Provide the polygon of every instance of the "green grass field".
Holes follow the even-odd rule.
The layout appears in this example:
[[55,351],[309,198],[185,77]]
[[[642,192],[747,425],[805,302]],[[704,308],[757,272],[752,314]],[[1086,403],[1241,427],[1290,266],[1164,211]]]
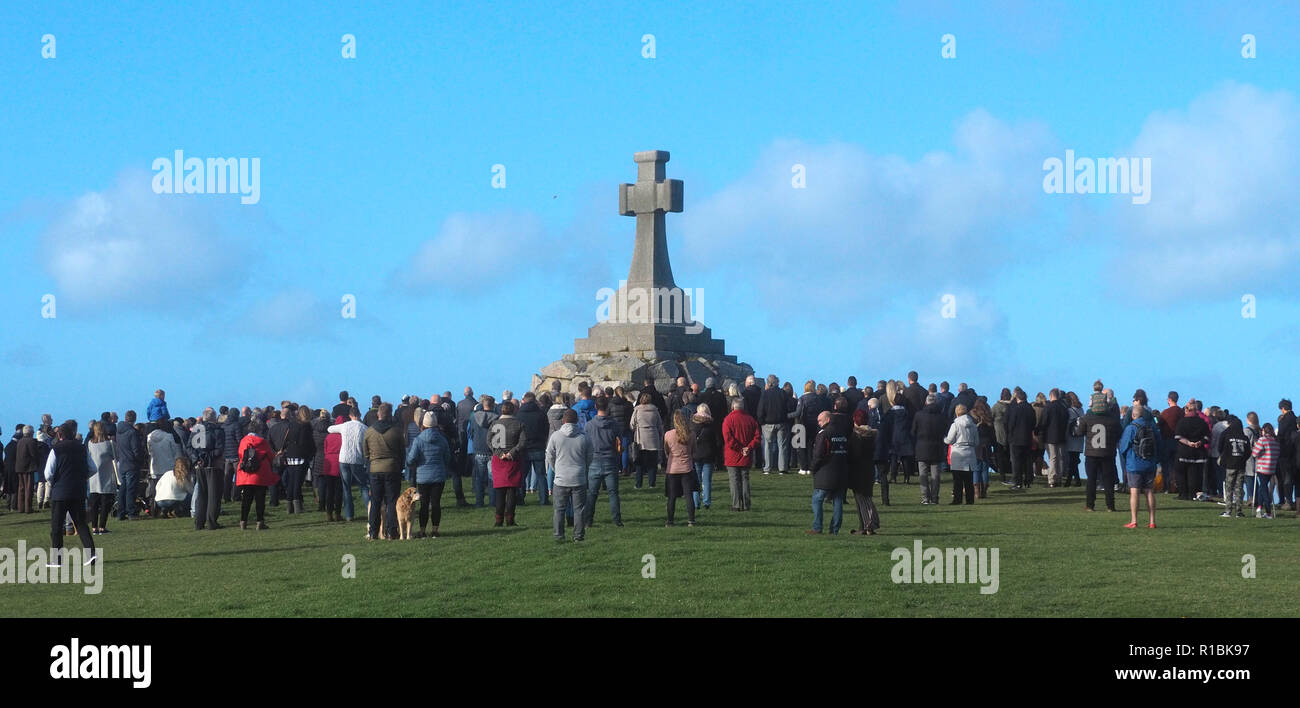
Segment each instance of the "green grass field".
[[[871,538],[849,535],[857,520],[850,495],[840,536],[809,536],[811,477],[754,475],[753,512],[729,513],[725,475],[715,476],[715,508],[700,511],[695,528],[688,528],[680,499],[677,526],[665,529],[663,488],[635,490],[623,484],[624,529],[610,524],[604,495],[585,543],[554,542],[550,528],[552,508],[531,503],[520,509],[518,528],[494,529],[490,509],[444,509],[441,539],[366,542],[363,523],[326,523],[318,512],[288,517],[281,507],[268,511],[270,531],[239,531],[236,516],[222,516],[225,530],[195,533],[190,518],[109,523],[112,533],[95,539],[104,550],[102,594],[86,595],[80,585],[13,585],[4,589],[3,615],[100,617],[565,616],[1079,616],[1248,616],[1252,597],[1274,598],[1269,613],[1289,617],[1300,608],[1294,589],[1300,581],[1297,547],[1300,525],[1289,513],[1277,520],[1222,519],[1219,505],[1158,498],[1158,528],[1130,530],[1122,528],[1128,513],[1084,512],[1081,488],[1012,491],[994,481],[988,498],[972,506],[921,506],[916,484],[893,486],[893,507],[881,507],[882,533]],[[894,584],[890,551],[918,539],[928,547],[997,547],[1000,555],[999,590],[986,596],[976,584]],[[14,548],[19,539],[48,546],[49,513],[0,515],[0,546]],[[1244,554],[1255,556],[1257,578],[1245,579],[1242,574]],[[643,555],[655,555],[655,578],[643,578]],[[355,578],[343,578],[344,554],[355,555]]]

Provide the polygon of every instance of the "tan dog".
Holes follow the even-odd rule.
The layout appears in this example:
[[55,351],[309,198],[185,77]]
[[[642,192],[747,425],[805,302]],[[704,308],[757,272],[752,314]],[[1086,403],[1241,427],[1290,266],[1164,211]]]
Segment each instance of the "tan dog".
[[400,494],[396,503],[397,523],[400,540],[408,540],[412,538],[412,521],[415,514],[414,502],[420,500],[420,495],[416,487],[409,487]]

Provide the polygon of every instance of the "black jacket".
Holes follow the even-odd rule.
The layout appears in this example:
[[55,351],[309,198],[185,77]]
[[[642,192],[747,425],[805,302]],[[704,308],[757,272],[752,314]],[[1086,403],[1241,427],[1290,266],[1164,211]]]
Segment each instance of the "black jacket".
[[839,490],[847,488],[851,462],[851,448],[849,442],[849,434],[838,422],[832,422],[818,432],[814,445],[812,468],[814,475],[814,489]]
[[943,403],[937,401],[926,406],[914,416],[912,424],[915,457],[918,462],[936,463],[946,461],[946,446],[944,442],[949,426]]
[[1005,425],[1007,433],[1008,445],[1030,446],[1034,443],[1033,435],[1037,423],[1036,414],[1033,408],[1027,401],[1015,401],[1008,406],[1005,417]]
[[767,388],[762,391],[757,408],[756,420],[760,425],[767,424],[781,424],[787,422],[786,396],[780,388]]
[[630,430],[630,420],[633,406],[626,398],[616,395],[610,399],[607,414],[613,421],[616,427],[616,430],[619,435],[627,434]]
[[523,425],[526,431],[528,443],[526,448],[527,452],[545,452],[549,435],[549,422],[546,414],[535,401],[530,401],[521,405],[515,415]]
[[295,420],[284,424],[285,433],[284,433],[282,449],[285,458],[298,458],[310,462],[316,453],[315,442],[312,435],[312,430],[309,424]]
[[718,455],[720,438],[718,425],[711,419],[705,419],[695,414],[691,419],[689,426],[694,442],[692,449],[693,460],[701,462],[714,463]]
[[853,427],[853,434],[850,439],[852,462],[850,466],[848,478],[848,487],[856,491],[861,490],[864,494],[873,484],[876,430],[866,425]]
[[1084,457],[1115,458],[1118,444],[1123,432],[1122,427],[1117,419],[1108,414],[1100,415],[1088,413],[1076,419],[1072,433],[1084,437]]
[[55,443],[51,451],[55,456],[52,473],[54,477],[50,490],[50,500],[55,501],[69,501],[85,498],[89,471],[87,460],[87,451],[85,445],[75,440],[63,440]]
[[910,403],[913,412],[921,410],[925,405],[925,400],[928,394],[927,390],[918,383],[912,383],[902,390],[903,395]]
[[1049,401],[1046,405],[1040,422],[1036,429],[1045,444],[1063,444],[1067,443],[1069,416],[1069,411],[1064,402],[1059,399],[1055,401]]
[[120,471],[128,471],[134,473],[144,463],[145,455],[144,443],[134,426],[124,421],[119,421],[114,443],[114,455]]
[[1201,443],[1208,443],[1211,431],[1205,422],[1198,415],[1184,416],[1175,427],[1175,437],[1184,439],[1198,444],[1194,446],[1186,445],[1176,440],[1173,443],[1177,459],[1181,460],[1196,461],[1204,460],[1207,456],[1206,449]]
[[741,396],[744,402],[744,410],[751,416],[756,417],[759,401],[762,395],[763,389],[756,384],[745,387],[741,392]]
[[1297,418],[1291,410],[1279,415],[1276,435],[1280,449],[1280,457],[1289,460],[1295,459],[1296,451],[1294,440],[1297,436]]

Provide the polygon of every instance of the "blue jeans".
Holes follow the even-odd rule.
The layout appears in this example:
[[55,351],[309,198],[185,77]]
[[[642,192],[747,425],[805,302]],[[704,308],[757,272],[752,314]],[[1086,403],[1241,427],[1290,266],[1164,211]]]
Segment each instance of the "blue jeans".
[[973,483],[978,484],[987,484],[989,481],[989,468],[986,462],[977,459],[975,463],[975,468],[973,472]]
[[620,435],[621,447],[621,470],[626,471],[630,470],[629,461],[629,454],[632,438],[629,431]]
[[524,477],[527,485],[536,488],[539,496],[540,503],[547,504],[551,485],[550,477],[547,473],[545,462],[545,450],[528,452]]
[[490,468],[491,454],[474,453],[473,460],[473,490],[476,500],[476,506],[485,507],[485,496],[488,503],[494,503],[493,488]]
[[700,491],[693,492],[694,501],[697,508],[706,507],[710,507],[711,503],[711,489],[713,470],[713,463],[709,462],[695,461],[694,466],[695,472],[699,481],[699,486]]
[[814,489],[812,497],[813,520],[812,531],[822,532],[823,526],[823,505],[828,495],[833,500],[833,510],[830,533],[837,534],[841,526],[843,513],[843,507],[846,495],[845,490],[832,490]]
[[136,513],[135,498],[138,482],[138,477],[136,471],[119,471],[120,481],[118,492],[118,507],[117,514],[120,521]]
[[354,503],[351,490],[354,485],[359,487],[361,491],[362,504],[368,506],[370,498],[370,479],[365,465],[357,463],[340,463],[340,478],[342,485],[342,499],[343,515],[345,519],[350,520],[354,519]]
[[594,511],[602,480],[609,495],[611,521],[616,524],[621,524],[621,511],[619,491],[619,460],[612,458],[602,458],[598,457],[593,460],[593,464],[589,472],[585,515],[588,526],[594,518]]
[[764,465],[763,469],[764,473],[772,472],[775,464],[775,470],[783,473],[788,470],[789,430],[784,424],[763,424],[761,427],[764,456]]
[[195,485],[190,497],[190,514],[192,518],[195,514],[197,509],[197,500],[200,495],[204,493],[202,486],[202,475],[196,474],[194,475]]

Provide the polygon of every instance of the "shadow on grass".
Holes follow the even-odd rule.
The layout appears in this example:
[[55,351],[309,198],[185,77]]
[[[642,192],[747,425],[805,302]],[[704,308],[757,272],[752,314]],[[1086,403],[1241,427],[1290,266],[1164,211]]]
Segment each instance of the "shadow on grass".
[[237,556],[250,554],[278,553],[291,551],[333,548],[337,544],[316,544],[290,547],[254,548],[245,548],[222,551],[202,551],[191,553],[181,556],[152,556],[133,559],[113,560],[113,564],[152,563],[163,560],[185,560],[204,557],[212,557]]

